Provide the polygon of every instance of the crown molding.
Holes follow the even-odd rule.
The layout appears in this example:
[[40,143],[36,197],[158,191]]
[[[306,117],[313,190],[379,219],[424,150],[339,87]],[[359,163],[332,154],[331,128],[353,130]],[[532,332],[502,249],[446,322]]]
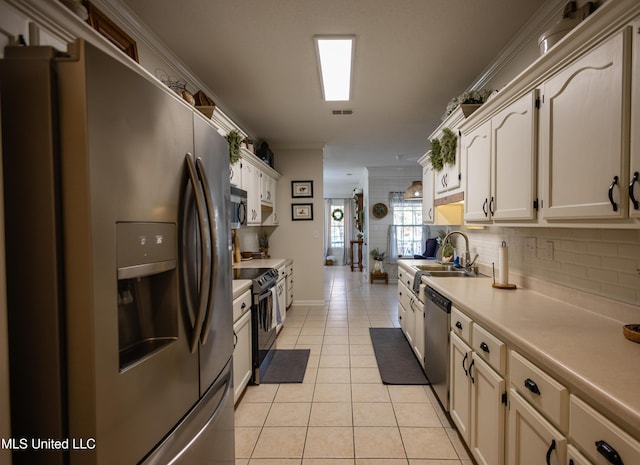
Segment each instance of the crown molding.
[[472,84],[468,90],[480,90],[504,68],[509,63],[514,60],[523,49],[533,41],[536,41],[542,33],[545,26],[555,18],[559,18],[566,2],[565,0],[547,0],[499,53],[496,57],[481,73]]

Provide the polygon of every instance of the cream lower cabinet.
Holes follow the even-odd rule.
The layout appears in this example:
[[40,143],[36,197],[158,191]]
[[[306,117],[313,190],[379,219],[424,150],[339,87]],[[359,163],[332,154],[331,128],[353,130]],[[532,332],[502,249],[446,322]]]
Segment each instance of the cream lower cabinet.
[[543,207],[541,211],[544,219],[551,220],[574,219],[605,219],[626,218],[628,209],[627,176],[629,165],[626,121],[630,79],[627,49],[629,49],[632,31],[630,27],[626,27],[567,66],[543,84],[540,114],[540,148]]
[[233,307],[234,323],[233,327],[234,335],[233,370],[234,402],[237,402],[251,378],[252,372],[251,366],[252,362],[251,320],[251,291],[247,291],[233,301]]
[[570,437],[573,445],[582,452],[587,459],[594,465],[628,465],[640,463],[640,442],[632,437],[577,396],[570,395]]
[[294,280],[293,275],[293,265],[289,265],[286,270],[286,308],[288,308],[292,305],[293,299]]
[[506,398],[504,378],[494,370],[458,336],[452,330],[450,349],[450,414],[456,426],[479,465],[504,465],[505,433],[505,408]]
[[286,278],[282,276],[282,279],[279,279],[276,284],[276,290],[278,306],[281,317],[281,323],[277,327],[277,331],[280,331],[286,319],[286,302],[287,298],[286,289]]
[[[412,347],[415,355],[424,370],[425,335],[425,322],[424,303],[416,297],[410,304],[414,314],[413,336],[412,338],[413,342]],[[424,291],[425,285],[420,285],[420,295],[424,295]]]
[[562,465],[566,463],[567,443],[566,437],[561,433],[522,397],[512,387],[509,394],[509,402],[510,406],[509,417],[508,465]]
[[567,446],[567,465],[594,465],[590,461],[581,454],[576,448],[571,445]]

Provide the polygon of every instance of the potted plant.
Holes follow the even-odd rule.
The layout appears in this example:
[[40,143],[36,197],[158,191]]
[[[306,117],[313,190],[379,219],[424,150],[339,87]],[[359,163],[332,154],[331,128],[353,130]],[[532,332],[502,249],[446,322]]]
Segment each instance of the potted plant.
[[269,257],[269,237],[266,231],[262,230],[263,231],[260,231],[258,235],[258,239],[259,251],[263,253],[266,257]]
[[225,138],[229,144],[229,148],[230,164],[232,165],[239,161],[241,157],[240,152],[240,148],[244,138],[238,130],[234,129],[229,132],[225,137]]
[[380,252],[378,248],[377,248],[370,250],[370,255],[374,260],[374,268],[373,273],[382,273],[383,271],[383,262],[385,254],[385,252]]
[[[462,108],[464,116],[467,117],[476,109],[487,100],[492,91],[493,90],[482,90],[478,91],[468,91],[459,96],[453,98],[446,107],[446,115],[448,116],[460,106]],[[469,105],[466,108],[465,105]]]

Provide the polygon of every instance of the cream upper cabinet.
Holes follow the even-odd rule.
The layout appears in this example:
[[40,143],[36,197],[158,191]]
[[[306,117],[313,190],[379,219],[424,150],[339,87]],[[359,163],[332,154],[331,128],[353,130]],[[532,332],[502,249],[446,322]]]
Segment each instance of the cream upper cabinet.
[[628,26],[564,68],[544,83],[540,113],[540,151],[543,187],[542,217],[550,220],[626,218],[628,209],[627,186],[629,163],[627,148],[628,130],[625,126],[627,119],[629,92],[629,67],[627,61],[632,29]]
[[462,150],[465,154],[466,166],[465,211],[464,215],[465,221],[481,222],[490,221],[491,193],[490,181],[491,167],[491,121],[489,120],[463,136]]
[[261,225],[260,188],[260,171],[253,165],[245,160],[242,160],[242,171],[243,189],[247,191],[247,221],[248,225]]
[[456,142],[455,158],[453,163],[449,164],[445,163],[441,170],[434,170],[434,195],[435,199],[439,199],[463,192],[464,188],[462,170],[464,157],[462,153],[459,128],[469,113],[465,114],[462,108],[460,107],[453,111],[431,135],[430,140],[436,138],[441,139],[446,129],[451,130],[455,136]]
[[492,146],[491,191],[490,214],[495,221],[530,220],[535,218],[536,210],[534,203],[537,190],[537,117],[536,113],[537,91],[533,91],[523,96],[493,117],[491,121]]
[[628,184],[629,206],[629,216],[637,218],[640,218],[640,21],[636,21],[633,26],[633,41],[632,48],[633,52],[632,71],[631,112],[631,133],[630,168]]
[[536,108],[537,92],[533,91],[523,96],[480,125],[463,134],[462,149],[466,159],[465,222],[514,221],[535,219],[536,211],[534,202],[535,198],[537,177],[537,127]]
[[434,175],[435,183],[435,195],[440,197],[446,194],[448,195],[453,193],[459,189],[461,185],[461,179],[460,148],[459,137],[456,149],[455,163],[449,164],[445,164],[442,170],[436,171]]
[[423,224],[433,224],[435,219],[434,200],[434,172],[427,153],[420,158],[417,162],[422,166],[423,172],[422,178],[423,188],[422,211]]

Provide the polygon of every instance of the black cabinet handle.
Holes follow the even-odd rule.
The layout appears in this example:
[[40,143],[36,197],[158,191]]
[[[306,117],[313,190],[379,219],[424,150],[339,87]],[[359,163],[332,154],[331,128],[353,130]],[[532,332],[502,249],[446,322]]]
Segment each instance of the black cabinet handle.
[[489,347],[488,346],[485,342],[482,342],[480,345],[480,347],[484,352],[489,353],[490,351]]
[[246,303],[243,302],[241,306],[241,309],[245,309],[246,307]]
[[550,461],[552,452],[555,450],[556,446],[556,441],[554,440],[552,440],[548,450],[546,454],[546,461],[547,465],[551,465]]
[[614,465],[624,465],[622,460],[620,456],[616,450],[610,445],[606,441],[600,440],[595,442],[596,450],[609,462]]
[[618,183],[618,179],[619,180],[618,176],[614,176],[614,177],[610,186],[609,187],[608,194],[609,200],[612,206],[613,211],[616,212],[618,209],[617,203],[614,201],[613,197],[613,193],[614,185],[615,187]]
[[460,321],[458,321],[455,323],[455,327],[460,330],[462,330],[462,325]]
[[530,391],[535,394],[540,395],[541,393],[537,385],[534,381],[529,378],[527,378],[524,382],[524,387],[528,389]]
[[639,201],[635,198],[634,191],[634,184],[640,181],[638,181],[639,177],[639,172],[636,171],[633,176],[628,188],[629,193],[629,197],[631,200],[633,204],[633,208],[636,210],[640,209]]
[[488,216],[488,212],[487,208],[488,200],[486,197],[485,200],[482,206],[482,209],[485,216],[486,217]]
[[494,213],[494,196],[492,196],[490,201],[489,204],[489,211],[491,214],[492,216]]
[[472,384],[475,384],[475,380],[472,373],[472,370],[475,363],[475,358],[471,363],[468,370],[468,374],[472,382]]
[[468,358],[468,352],[466,352],[464,357],[462,361],[462,366],[466,376],[467,374],[468,376],[468,371],[465,365],[465,363]]

